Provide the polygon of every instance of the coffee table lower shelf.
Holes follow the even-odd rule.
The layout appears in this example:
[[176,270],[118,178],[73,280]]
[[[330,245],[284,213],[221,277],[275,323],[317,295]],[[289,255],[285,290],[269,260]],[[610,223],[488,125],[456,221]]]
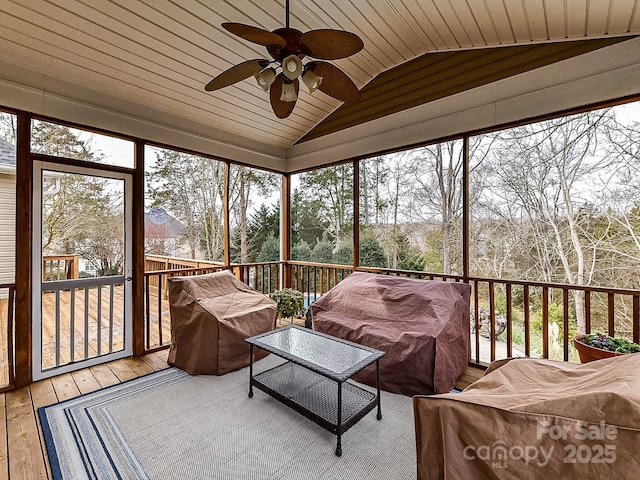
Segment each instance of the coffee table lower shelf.
[[[362,388],[347,381],[343,382],[332,380],[297,364],[290,362],[286,362],[278,366],[255,375],[250,380],[252,385],[270,395],[332,433],[338,435],[338,444],[335,455],[341,455],[341,435],[378,405],[376,394]],[[340,412],[338,407],[340,400],[342,404]]]

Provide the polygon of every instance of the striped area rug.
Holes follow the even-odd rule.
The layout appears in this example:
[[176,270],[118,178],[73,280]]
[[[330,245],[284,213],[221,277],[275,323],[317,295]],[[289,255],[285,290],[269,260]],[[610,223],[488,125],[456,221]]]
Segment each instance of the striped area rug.
[[[400,480],[416,478],[415,439],[412,400],[408,397],[382,392],[382,420],[376,420],[375,409],[343,435],[341,458],[334,455],[336,437],[259,390],[254,390],[254,398],[248,398],[248,368],[222,376],[191,376],[178,369],[171,368],[156,373],[39,409],[49,459],[54,479],[296,479],[389,479]],[[279,359],[271,355],[255,364],[258,372],[276,365]]]

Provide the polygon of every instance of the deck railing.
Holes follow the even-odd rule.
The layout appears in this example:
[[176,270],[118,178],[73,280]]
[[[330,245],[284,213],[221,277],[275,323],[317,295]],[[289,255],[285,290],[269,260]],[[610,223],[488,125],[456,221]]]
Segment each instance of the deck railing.
[[312,301],[328,291],[354,271],[360,271],[380,274],[401,276],[411,278],[433,280],[456,281],[462,281],[462,276],[413,271],[360,267],[355,269],[351,266],[313,263],[309,262],[291,261],[287,263],[291,268],[291,278],[292,288],[301,291]]
[[[212,272],[224,267],[224,263],[204,260],[196,260],[176,257],[172,257],[156,255],[145,255],[145,272],[154,272],[171,271],[195,269],[199,271],[201,269],[213,268]],[[152,275],[145,278],[146,282],[152,287],[155,287],[164,292],[165,299],[168,291],[166,281],[169,275]]]
[[13,336],[15,316],[15,302],[16,284],[0,284],[0,351],[0,393],[13,388],[15,383],[14,376],[15,355],[13,343]]
[[[468,281],[472,288],[471,298],[470,363],[484,365],[496,359],[514,356],[529,356],[577,362],[577,355],[573,346],[573,336],[577,333],[575,317],[577,311],[583,318],[586,333],[601,331],[612,335],[625,337],[636,342],[640,341],[640,290],[634,290],[476,277],[470,277]],[[279,262],[152,271],[146,272],[147,288],[147,336],[146,340],[147,348],[159,347],[170,343],[169,313],[166,298],[166,278],[173,275],[191,275],[225,269],[231,269],[237,277],[253,288],[267,294],[280,286],[280,280],[288,269],[290,273],[290,286],[304,293],[307,306],[353,272],[353,266],[323,264],[295,261],[285,263]],[[387,275],[392,275],[430,280],[462,282],[464,277],[458,275],[361,267],[354,270]],[[152,293],[159,295],[152,299]]]
[[488,309],[490,319],[487,323],[490,328],[499,329],[498,316],[502,317],[504,332],[497,337],[492,330],[485,333],[489,341],[489,358],[481,359],[480,335],[474,335],[475,346],[472,360],[477,363],[495,360],[498,356],[496,347],[502,341],[506,357],[521,355],[577,362],[577,355],[573,346],[573,336],[578,333],[574,316],[582,315],[584,320],[584,333],[601,332],[614,336],[621,336],[638,343],[640,337],[640,291],[636,290],[537,282],[470,277],[469,281],[472,286],[472,314],[474,319],[471,330],[481,332],[479,309],[483,306]]
[[47,318],[43,320],[42,339],[42,358],[41,367],[43,372],[64,365],[120,351],[125,348],[124,299],[125,276],[106,276],[94,278],[54,281],[47,282],[45,291],[43,287],[43,316],[47,315],[44,307],[46,302],[50,308]]
[[67,280],[79,278],[79,255],[43,255],[42,272],[42,281],[50,281]]

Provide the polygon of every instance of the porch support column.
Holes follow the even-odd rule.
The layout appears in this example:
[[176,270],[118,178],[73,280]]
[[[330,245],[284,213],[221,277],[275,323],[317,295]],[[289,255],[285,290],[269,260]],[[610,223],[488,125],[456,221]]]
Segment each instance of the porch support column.
[[353,203],[354,206],[353,211],[353,270],[356,271],[360,264],[360,239],[359,241],[360,213],[359,188],[360,182],[359,161],[355,160],[353,163],[353,196],[354,194]]
[[20,111],[17,115],[16,182],[16,239],[15,280],[16,284],[15,323],[15,377],[16,389],[31,384],[32,378],[32,272],[33,173],[33,165],[30,153],[30,139],[31,115]]
[[230,238],[230,207],[229,203],[230,197],[230,163],[226,160],[224,170],[224,178],[223,215],[223,225],[224,259],[225,265],[231,265]]
[[462,197],[463,203],[463,216],[462,220],[463,240],[462,244],[463,256],[463,280],[465,283],[469,283],[469,246],[470,224],[469,199],[469,163],[470,159],[469,142],[469,137],[465,136],[463,139],[463,187]]
[[281,286],[283,288],[290,288],[292,284],[291,273],[291,266],[289,262],[291,259],[291,175],[285,172],[282,176],[281,208],[280,221],[280,247],[281,245],[280,258],[283,263]]
[[135,163],[135,171],[133,175],[132,240],[133,247],[132,252],[132,347],[134,356],[144,355],[145,349],[145,311],[144,307],[145,291],[145,230],[144,226],[145,184],[145,171],[144,142],[138,139],[135,143],[134,159]]

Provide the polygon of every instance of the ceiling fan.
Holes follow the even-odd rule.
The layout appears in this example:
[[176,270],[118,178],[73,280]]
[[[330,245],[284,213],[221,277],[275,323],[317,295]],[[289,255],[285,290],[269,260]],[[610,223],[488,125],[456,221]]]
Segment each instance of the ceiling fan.
[[[205,87],[206,92],[223,88],[254,75],[260,87],[269,92],[272,109],[278,118],[287,118],[293,110],[298,96],[300,79],[312,93],[317,89],[332,97],[347,103],[357,102],[360,98],[360,93],[357,87],[347,74],[331,63],[322,60],[334,60],[348,57],[357,53],[365,47],[362,41],[357,35],[346,31],[330,29],[316,29],[305,33],[289,27],[289,0],[286,0],[286,27],[277,29],[271,32],[258,27],[232,22],[222,23],[222,27],[231,33],[251,42],[265,46],[272,59],[254,59],[245,61],[228,69],[211,80]],[[315,59],[304,64],[302,61],[306,56]]]

